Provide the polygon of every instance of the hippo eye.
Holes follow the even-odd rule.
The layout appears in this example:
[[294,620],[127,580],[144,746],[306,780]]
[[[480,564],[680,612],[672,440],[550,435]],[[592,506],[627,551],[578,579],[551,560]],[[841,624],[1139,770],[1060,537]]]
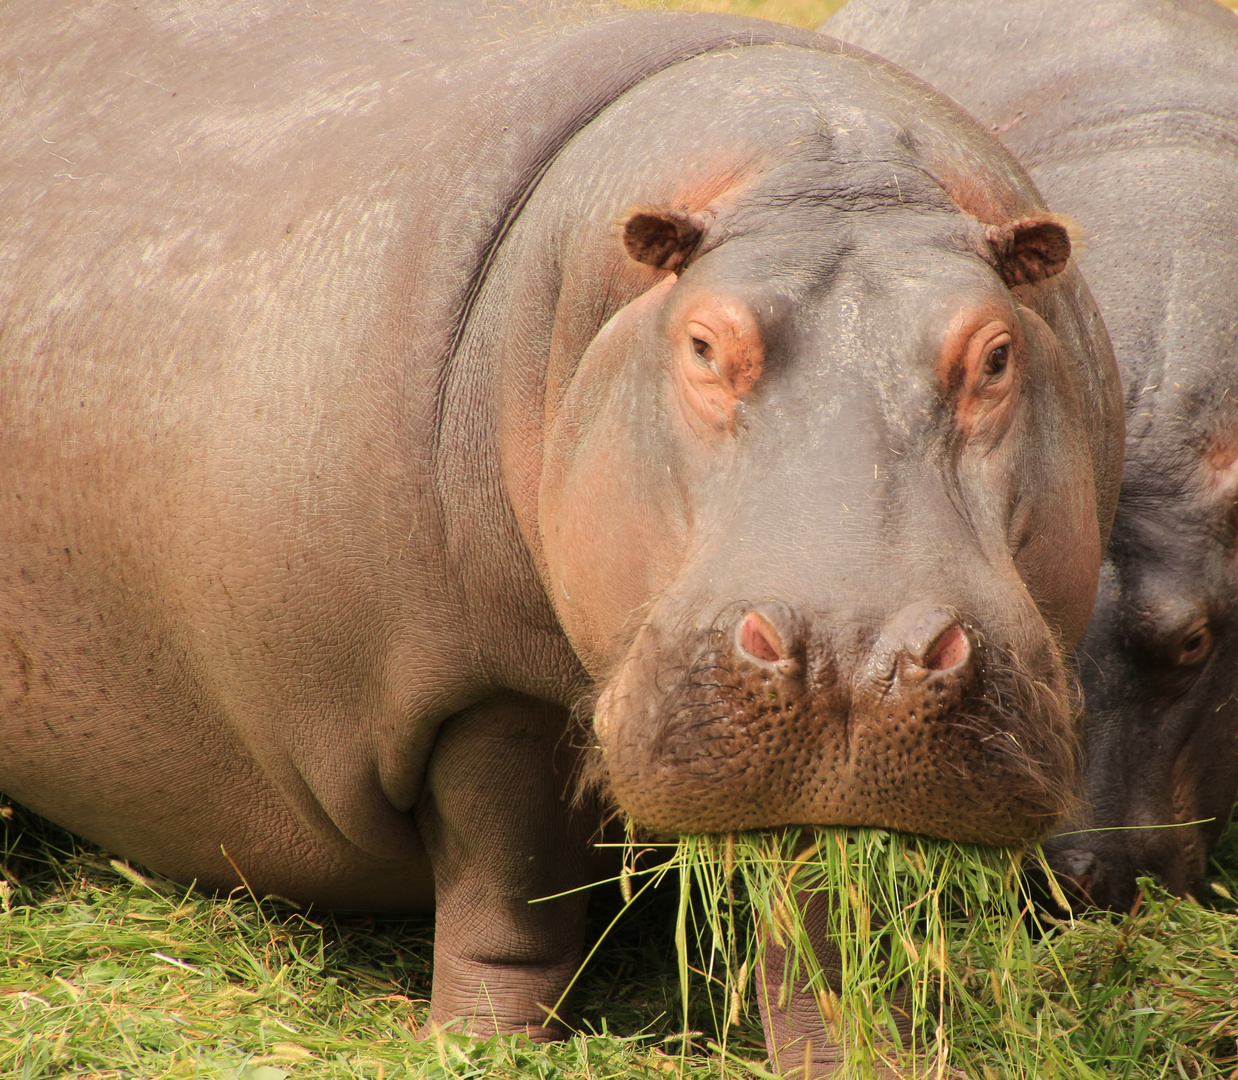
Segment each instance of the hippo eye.
[[1000,377],[1005,371],[1009,362],[1009,344],[1001,344],[989,352],[986,358],[984,371],[986,376],[993,378]]
[[1210,650],[1211,644],[1211,634],[1206,623],[1200,623],[1190,629],[1182,641],[1179,650],[1177,661],[1181,666],[1188,666],[1196,664],[1203,660]]
[[709,343],[699,338],[694,337],[691,339],[693,350],[696,356],[708,364],[712,364],[714,359],[713,348]]

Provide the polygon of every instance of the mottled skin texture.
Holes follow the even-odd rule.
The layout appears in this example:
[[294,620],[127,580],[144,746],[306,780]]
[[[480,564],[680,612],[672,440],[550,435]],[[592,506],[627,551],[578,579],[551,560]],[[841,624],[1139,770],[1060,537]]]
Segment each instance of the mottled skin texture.
[[[1009,0],[853,1],[823,29],[887,56],[950,94],[1000,137],[1027,168],[1051,207],[1076,221],[1084,237],[1079,262],[1098,300],[1122,372],[1127,414],[1127,452],[1119,506],[1093,618],[1076,656],[1087,706],[1084,813],[1049,845],[1055,865],[1095,904],[1128,908],[1140,873],[1155,873],[1180,894],[1202,886],[1207,853],[1228,817],[1238,780],[1238,257],[1238,19],[1211,0]],[[1128,830],[1202,821],[1173,829]]]
[[[643,13],[579,22],[358,1],[315,13],[301,5],[3,6],[0,291],[0,787],[47,816],[161,872],[214,889],[249,884],[305,902],[382,910],[437,909],[432,1021],[552,1036],[547,1014],[580,956],[584,897],[528,905],[589,881],[598,796],[574,794],[581,761],[637,820],[668,830],[851,820],[978,839],[1036,836],[1061,813],[1075,742],[1061,659],[1085,624],[1117,489],[1122,419],[1111,352],[1065,239],[1016,165],[959,111],[908,77],[816,35],[752,21]],[[597,742],[580,725],[604,692]],[[701,657],[736,680],[697,680]]]

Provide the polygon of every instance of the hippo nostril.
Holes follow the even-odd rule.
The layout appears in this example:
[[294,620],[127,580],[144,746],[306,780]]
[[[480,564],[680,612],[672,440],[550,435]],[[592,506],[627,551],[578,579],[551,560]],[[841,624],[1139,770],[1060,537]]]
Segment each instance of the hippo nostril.
[[970,644],[963,628],[957,623],[952,623],[936,640],[930,647],[922,666],[931,671],[949,671],[965,661],[970,653]]
[[1054,873],[1076,892],[1078,896],[1090,902],[1093,884],[1099,867],[1095,853],[1085,849],[1068,848],[1058,851],[1051,857],[1051,866]]
[[1070,848],[1058,852],[1053,859],[1053,865],[1055,870],[1079,884],[1084,877],[1089,877],[1096,865],[1096,858],[1095,853],[1087,850]]
[[962,687],[973,667],[979,647],[957,611],[952,608],[918,602],[900,610],[890,618],[874,650],[873,663],[879,666],[892,664],[900,680],[908,686],[930,677],[934,678],[936,686],[944,687],[948,684]]
[[741,623],[738,636],[741,649],[751,657],[767,663],[776,663],[783,659],[784,653],[780,637],[768,621],[755,612],[750,612]]

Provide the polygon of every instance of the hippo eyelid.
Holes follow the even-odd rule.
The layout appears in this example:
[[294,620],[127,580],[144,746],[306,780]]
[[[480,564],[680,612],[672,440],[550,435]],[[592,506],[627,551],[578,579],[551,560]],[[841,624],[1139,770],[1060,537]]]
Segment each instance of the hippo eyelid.
[[976,377],[980,386],[1001,383],[1012,367],[1014,344],[1013,336],[1007,328],[991,325],[979,333],[988,339],[983,343]]
[[999,377],[1004,374],[1008,367],[1009,361],[1010,344],[1008,341],[991,348],[985,357],[984,373],[990,377]]
[[1211,652],[1212,636],[1207,619],[1200,619],[1187,628],[1180,641],[1176,659],[1180,666],[1192,666],[1201,662]]

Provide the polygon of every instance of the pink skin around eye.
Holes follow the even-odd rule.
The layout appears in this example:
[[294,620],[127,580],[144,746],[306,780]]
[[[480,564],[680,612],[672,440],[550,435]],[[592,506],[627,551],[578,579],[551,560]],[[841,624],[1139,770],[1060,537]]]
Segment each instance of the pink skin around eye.
[[998,428],[1010,417],[1018,386],[1017,369],[1021,338],[1018,320],[999,308],[987,305],[962,310],[952,322],[945,336],[937,367],[938,379],[945,388],[956,397],[956,418],[961,430],[978,434]]
[[731,429],[737,402],[749,393],[759,378],[763,364],[763,348],[757,324],[747,307],[735,300],[707,297],[694,305],[678,331],[673,331],[673,346],[675,350],[675,384],[687,423],[698,436],[706,437]]

